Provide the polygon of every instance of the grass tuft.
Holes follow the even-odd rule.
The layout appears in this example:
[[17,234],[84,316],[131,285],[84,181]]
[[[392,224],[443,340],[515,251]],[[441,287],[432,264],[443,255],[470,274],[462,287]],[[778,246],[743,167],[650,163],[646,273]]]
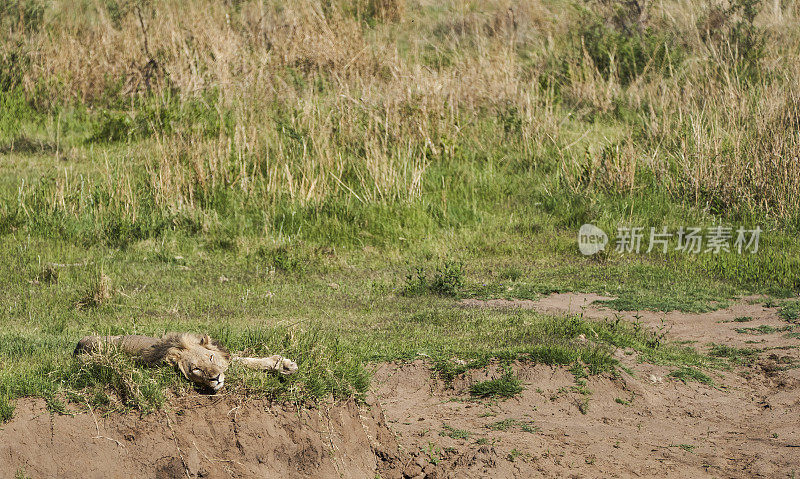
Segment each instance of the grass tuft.
[[447,424],[442,424],[442,431],[440,431],[439,435],[449,437],[456,439],[467,439],[472,435],[469,431],[457,429]]
[[524,390],[519,379],[510,371],[506,371],[500,378],[476,383],[470,386],[470,393],[474,396],[482,398],[495,397],[507,399],[515,396],[519,394]]
[[76,304],[76,308],[80,310],[83,309],[94,308],[112,299],[114,291],[110,278],[101,272],[94,281],[92,285],[80,300]]
[[778,313],[780,317],[789,322],[796,323],[800,322],[800,300],[795,300],[793,301],[786,301],[781,304]]
[[688,366],[684,366],[679,369],[671,372],[668,376],[675,378],[685,383],[689,381],[694,381],[706,385],[713,386],[714,384],[713,380],[707,375],[697,369]]

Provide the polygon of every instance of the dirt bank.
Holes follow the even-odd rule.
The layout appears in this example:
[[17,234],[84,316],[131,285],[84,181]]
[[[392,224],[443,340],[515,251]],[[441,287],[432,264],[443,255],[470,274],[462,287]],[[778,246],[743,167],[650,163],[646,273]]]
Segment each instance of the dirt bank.
[[261,401],[219,397],[194,397],[173,399],[168,410],[150,414],[112,414],[105,418],[91,413],[68,415],[49,414],[42,400],[19,400],[14,418],[0,431],[0,478],[12,478],[18,475],[35,478],[88,478],[131,477],[141,478],[230,477],[326,477],[359,478],[372,477],[395,465],[398,447],[378,408],[359,407],[353,402],[323,408],[298,410]]

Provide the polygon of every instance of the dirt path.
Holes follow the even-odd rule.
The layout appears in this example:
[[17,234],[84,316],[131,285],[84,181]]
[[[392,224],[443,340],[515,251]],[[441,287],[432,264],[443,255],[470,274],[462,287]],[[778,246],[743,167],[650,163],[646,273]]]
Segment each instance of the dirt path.
[[73,416],[49,414],[43,400],[19,400],[15,417],[0,430],[0,479],[16,477],[145,477],[168,478],[195,477],[447,478],[498,477],[794,477],[800,473],[800,370],[791,366],[800,362],[799,340],[779,331],[765,334],[740,331],[764,325],[779,328],[786,325],[774,309],[746,300],[719,311],[695,315],[680,313],[618,313],[591,303],[603,298],[595,295],[554,295],[538,302],[466,301],[466,307],[525,307],[552,314],[579,313],[594,319],[618,315],[656,329],[666,323],[671,339],[693,341],[701,348],[710,343],[759,348],[758,359],[729,371],[712,373],[715,387],[667,378],[670,368],[637,362],[635,352],[619,350],[614,354],[627,369],[616,378],[604,374],[588,380],[589,396],[576,390],[574,377],[564,368],[518,364],[513,367],[526,388],[518,397],[504,401],[471,399],[468,390],[471,383],[500,375],[495,366],[465,374],[449,385],[432,377],[430,366],[420,361],[403,364],[380,364],[375,369],[372,393],[361,407],[352,402],[302,411],[261,401],[221,395],[174,398],[166,411],[143,415],[134,414],[101,416],[83,412]]
[[[765,334],[752,330],[762,325],[778,329],[787,327],[787,322],[779,317],[777,308],[764,306],[758,297],[743,298],[729,307],[706,313],[685,313],[678,311],[667,312],[639,311],[617,311],[606,308],[595,302],[614,298],[594,294],[574,293],[560,293],[548,296],[538,301],[524,300],[478,300],[472,299],[462,300],[460,305],[464,307],[493,308],[513,308],[532,309],[545,314],[559,315],[568,314],[583,314],[585,318],[595,319],[614,318],[619,317],[631,322],[638,321],[652,330],[665,326],[669,338],[686,341],[696,342],[701,345],[713,343],[739,347],[768,348],[778,348],[788,346],[800,346],[800,340],[793,338],[783,338],[783,331]],[[738,322],[736,319],[750,318],[748,321]]]

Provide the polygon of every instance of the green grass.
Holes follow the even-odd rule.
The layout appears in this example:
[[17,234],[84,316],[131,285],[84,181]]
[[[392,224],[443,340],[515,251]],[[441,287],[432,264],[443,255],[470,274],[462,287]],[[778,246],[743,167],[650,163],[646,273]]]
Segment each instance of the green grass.
[[709,356],[720,358],[726,358],[733,363],[741,364],[754,361],[758,355],[758,350],[747,348],[739,348],[731,346],[719,344],[713,344],[709,352]]
[[[577,317],[551,317],[530,311],[465,309],[455,307],[454,299],[432,292],[410,298],[402,294],[407,261],[403,255],[376,250],[334,252],[306,243],[275,246],[261,239],[238,240],[236,249],[208,249],[204,241],[176,235],[158,243],[145,239],[121,251],[98,245],[87,248],[66,242],[31,238],[21,242],[13,234],[0,238],[0,247],[14,251],[7,275],[0,280],[7,292],[3,304],[5,331],[0,334],[0,408],[5,419],[11,415],[14,397],[41,396],[104,408],[152,410],[163,405],[166,390],[187,395],[192,386],[169,367],[146,369],[120,357],[103,358],[99,363],[82,363],[71,356],[76,341],[84,334],[162,334],[167,331],[206,331],[234,351],[245,350],[258,354],[281,354],[297,360],[301,371],[287,379],[232,367],[225,388],[238,393],[262,395],[281,400],[312,401],[363,395],[369,386],[368,362],[425,358],[445,377],[453,378],[469,369],[486,366],[492,358],[568,366],[578,364],[592,374],[614,371],[613,347],[632,347],[655,362],[707,364],[709,360],[685,347],[665,343],[647,331],[623,321],[590,321]],[[495,381],[474,385],[474,393],[483,396],[516,394],[521,387],[517,378],[507,374]],[[304,264],[303,268],[276,268],[275,255],[262,252],[281,249]],[[596,333],[601,339],[595,344],[579,343],[575,338]],[[474,264],[489,271],[496,259],[489,257]],[[467,269],[470,282],[476,273]]]
[[740,334],[762,335],[767,334],[771,334],[779,332],[790,331],[794,329],[793,326],[774,327],[769,325],[761,325],[757,327],[747,328],[736,328],[735,331]]
[[449,437],[456,439],[463,439],[465,440],[469,438],[471,434],[469,431],[457,429],[447,424],[442,424],[442,431],[440,431],[439,435]]
[[796,300],[792,301],[786,301],[782,303],[778,312],[779,316],[785,320],[789,322],[797,323],[800,322],[800,300]]
[[[180,330],[208,332],[233,350],[247,350],[259,354],[282,354],[299,362],[299,374],[284,378],[231,368],[226,389],[280,400],[309,401],[362,396],[369,386],[368,362],[427,358],[444,379],[451,379],[469,369],[487,366],[492,359],[581,367],[591,374],[616,371],[613,348],[633,348],[646,361],[677,366],[714,367],[716,360],[686,346],[671,343],[636,324],[618,320],[589,321],[580,317],[552,317],[525,310],[458,309],[454,297],[430,290],[418,295],[404,295],[410,264],[423,264],[433,275],[447,264],[464,264],[461,270],[462,292],[481,281],[506,287],[506,280],[499,277],[511,260],[527,271],[513,283],[519,285],[552,271],[553,282],[567,284],[567,270],[573,274],[574,290],[608,291],[618,277],[602,275],[590,261],[576,255],[570,262],[587,262],[587,268],[554,266],[552,270],[533,266],[528,251],[542,241],[568,244],[569,239],[558,236],[516,237],[523,246],[497,250],[486,245],[501,243],[468,230],[399,247],[329,248],[316,242],[239,236],[229,245],[175,231],[158,240],[142,239],[120,248],[95,243],[90,245],[26,234],[21,229],[0,237],[0,249],[8,253],[0,283],[6,292],[0,302],[4,330],[0,343],[0,411],[5,419],[12,414],[14,397],[42,396],[105,408],[152,410],[163,405],[166,389],[185,395],[193,388],[170,368],[145,369],[118,359],[89,367],[71,357],[75,342],[84,334],[157,334]],[[476,395],[513,395],[522,386],[511,376],[474,387]],[[655,273],[664,266],[624,262],[615,268],[651,268]],[[580,334],[599,339],[586,345],[575,340]],[[558,256],[543,256],[539,257],[548,264]],[[573,255],[556,249],[550,255]],[[637,279],[628,286],[632,296]]]
[[491,397],[504,398],[510,398],[516,396],[524,390],[519,379],[511,371],[507,371],[500,378],[476,383],[470,386],[470,392],[473,396],[483,398]]
[[684,366],[677,370],[671,372],[668,376],[679,380],[685,383],[691,381],[698,382],[706,385],[713,386],[714,382],[711,377],[697,369],[689,366]]
[[[73,16],[58,14],[59,4],[33,1],[21,28],[15,11],[0,20],[11,35],[0,58],[0,347],[0,419],[10,418],[16,397],[41,395],[57,411],[65,401],[108,408],[151,410],[162,406],[169,390],[189,394],[192,388],[169,368],[144,369],[119,356],[82,364],[70,355],[76,341],[85,334],[159,334],[178,330],[208,332],[232,349],[289,356],[300,364],[299,374],[285,379],[232,367],[226,389],[283,400],[308,401],[363,396],[369,388],[369,362],[426,358],[445,381],[498,360],[565,366],[591,374],[616,373],[613,348],[634,349],[641,360],[676,368],[679,379],[702,380],[701,369],[751,357],[743,350],[713,349],[710,356],[626,321],[544,316],[531,311],[460,309],[459,299],[537,299],[554,292],[593,292],[616,297],[603,304],[615,310],[705,312],[724,307],[743,294],[760,293],[786,299],[800,292],[800,217],[786,194],[765,201],[743,200],[723,187],[718,192],[683,176],[678,159],[705,155],[697,131],[761,131],[761,137],[742,136],[744,144],[774,144],[752,121],[764,117],[759,101],[740,119],[717,118],[703,106],[653,102],[648,91],[680,91],[700,58],[665,25],[627,35],[620,12],[574,10],[564,19],[574,32],[550,47],[521,31],[507,61],[529,95],[502,99],[497,91],[438,98],[394,81],[421,69],[443,85],[485,62],[493,79],[508,42],[452,30],[453,7],[407,9],[408,20],[395,25],[371,18],[337,20],[360,30],[366,43],[399,36],[400,65],[413,67],[401,75],[379,62],[353,74],[324,63],[274,65],[276,96],[254,102],[239,88],[250,81],[235,77],[228,86],[203,76],[202,91],[167,88],[125,94],[126,77],[108,76],[84,102],[79,91],[52,96],[68,78],[37,77],[36,52],[22,49],[47,18],[68,23]],[[589,221],[611,234],[620,226],[664,227],[729,225],[764,228],[758,254],[617,253],[613,249],[589,258],[579,254],[577,228]],[[787,91],[779,74],[759,76],[753,57],[744,66],[728,58],[716,73],[736,80],[735,105],[759,97],[763,88]],[[513,397],[523,387],[511,373],[472,387],[475,396]],[[594,59],[601,79],[621,88],[585,84],[584,55]],[[781,302],[780,316],[796,323],[800,301]],[[726,31],[707,41],[738,46],[746,40]],[[609,106],[581,94],[595,89],[613,91]],[[399,96],[361,95],[362,84],[380,92],[385,82]],[[631,146],[634,171],[624,172],[619,152]],[[241,33],[238,13],[222,7],[233,33]],[[750,335],[792,330],[765,327],[736,330]],[[711,137],[715,159],[730,139]],[[701,85],[702,99],[725,84]],[[205,59],[200,73],[218,71],[216,62]],[[651,157],[665,160],[653,165],[634,159]],[[784,134],[783,117],[777,116],[775,131]],[[477,47],[498,40],[503,49]],[[696,118],[699,128],[688,127],[683,118]],[[575,339],[582,334],[594,340],[584,345]],[[402,30],[413,23],[422,33]]]

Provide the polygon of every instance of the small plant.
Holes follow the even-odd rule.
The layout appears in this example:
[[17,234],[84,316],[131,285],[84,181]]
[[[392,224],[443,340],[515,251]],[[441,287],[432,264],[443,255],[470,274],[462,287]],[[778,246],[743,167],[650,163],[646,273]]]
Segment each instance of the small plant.
[[506,268],[499,274],[501,280],[505,280],[516,281],[522,277],[523,273],[521,269],[515,266],[510,267]]
[[676,447],[682,449],[687,452],[692,453],[696,446],[687,444],[672,444],[674,445],[670,445],[670,447]]
[[713,380],[707,375],[698,370],[688,366],[683,366],[683,367],[670,373],[669,376],[679,380],[685,383],[689,381],[693,381],[708,385],[713,385]]
[[456,439],[467,439],[470,437],[471,433],[468,431],[454,428],[447,424],[442,424],[442,431],[440,431],[439,435],[445,437],[450,437]]
[[440,378],[449,383],[450,383],[458,376],[471,369],[483,368],[488,364],[489,358],[485,357],[481,357],[465,363],[463,362],[457,362],[450,360],[439,360],[435,362],[433,368]]
[[525,423],[521,425],[521,430],[528,433],[535,434],[541,432],[541,428],[537,426],[536,427],[533,423],[529,422],[530,423]]
[[405,284],[401,291],[401,295],[409,297],[424,295],[428,290],[428,284],[424,269],[418,266],[413,272],[409,273],[406,277]]
[[741,75],[747,79],[755,79],[760,73],[759,65],[765,53],[767,38],[766,31],[757,25],[755,20],[761,8],[762,0],[732,0],[726,7],[716,6],[710,9],[708,15],[700,19],[697,26],[703,41],[733,64],[734,72]]
[[795,300],[791,301],[786,301],[782,303],[778,312],[779,316],[785,320],[789,322],[798,322],[800,319],[800,300]]
[[420,267],[416,268],[406,276],[405,284],[401,291],[401,295],[409,297],[418,296],[430,293],[436,295],[453,297],[458,295],[464,286],[463,275],[463,263],[452,261],[445,261],[441,266],[437,267],[431,279],[428,278],[424,268]]
[[747,348],[738,348],[726,345],[713,345],[709,353],[710,356],[715,357],[722,357],[730,359],[732,361],[742,361],[755,358],[759,352],[755,350]]
[[659,347],[664,341],[667,335],[671,331],[672,325],[668,325],[664,317],[660,318],[660,323],[656,330],[647,341],[648,346],[655,349]]
[[85,295],[76,303],[76,308],[80,310],[99,306],[112,298],[114,292],[110,278],[104,274],[101,273],[96,279]]
[[286,245],[282,245],[278,247],[271,249],[264,247],[260,247],[255,254],[260,258],[264,260],[273,268],[277,271],[288,274],[302,275],[306,270],[306,264],[304,260],[299,257],[297,253]]
[[578,409],[581,414],[585,415],[588,413],[589,409],[589,397],[585,396],[581,399],[576,400],[577,405]]
[[436,270],[430,288],[431,292],[443,296],[456,296],[463,286],[463,263],[451,261],[446,261],[441,267]]
[[735,331],[740,334],[762,335],[766,334],[770,334],[778,332],[790,331],[793,329],[792,326],[778,327],[778,328],[768,325],[762,325],[752,328],[736,328]]
[[518,420],[511,418],[499,421],[490,424],[486,426],[489,430],[490,429],[497,431],[506,431],[511,427],[516,425],[520,422]]
[[432,442],[428,442],[426,446],[426,450],[424,452],[429,456],[429,460],[432,464],[436,465],[442,460],[441,455],[442,451],[440,447]]
[[0,395],[0,424],[10,420],[13,416],[15,408],[13,403],[8,397],[4,395]]
[[534,425],[533,421],[524,422],[511,418],[510,418],[492,423],[485,426],[488,429],[499,431],[505,431],[513,427],[519,427],[522,431],[530,433],[537,433],[541,431],[539,427]]
[[41,270],[37,276],[36,281],[40,283],[49,284],[57,284],[59,276],[59,271],[52,265],[48,264]]
[[27,475],[26,472],[25,468],[18,468],[14,476],[14,479],[30,479],[30,476]]
[[[629,84],[648,70],[669,75],[683,60],[686,54],[684,49],[675,36],[657,30],[645,24],[646,15],[644,3],[637,1],[626,2],[602,2],[594,8],[584,10],[577,32],[576,44],[580,44],[593,62],[595,67],[604,78],[609,79],[615,74],[623,86]],[[608,4],[609,8],[603,8],[602,4]]]
[[510,398],[516,396],[524,390],[519,379],[511,371],[507,371],[500,378],[476,383],[470,387],[470,392],[473,396],[480,397],[491,397]]

